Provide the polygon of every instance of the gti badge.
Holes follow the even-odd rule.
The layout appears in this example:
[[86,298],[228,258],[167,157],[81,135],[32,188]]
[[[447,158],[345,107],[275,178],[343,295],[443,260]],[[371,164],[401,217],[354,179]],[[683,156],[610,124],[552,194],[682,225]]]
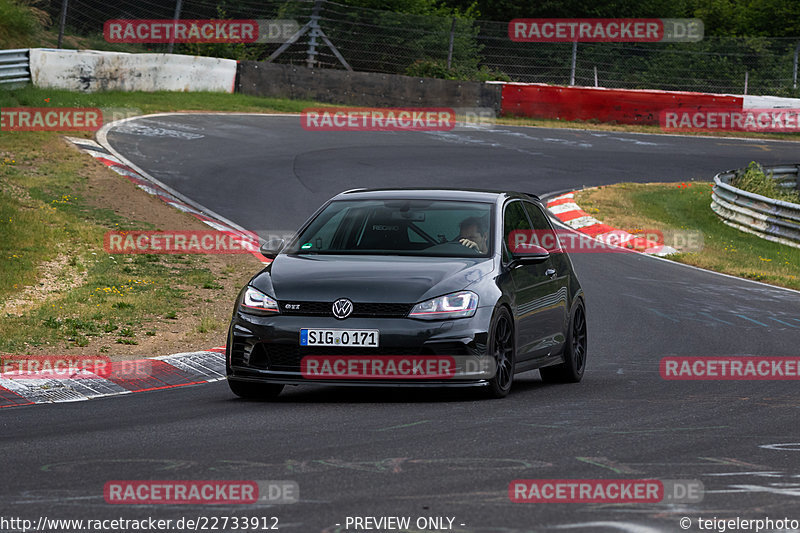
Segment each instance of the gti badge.
[[339,319],[345,319],[352,313],[353,309],[353,303],[349,300],[345,298],[342,298],[337,300],[333,303],[332,310],[334,316]]

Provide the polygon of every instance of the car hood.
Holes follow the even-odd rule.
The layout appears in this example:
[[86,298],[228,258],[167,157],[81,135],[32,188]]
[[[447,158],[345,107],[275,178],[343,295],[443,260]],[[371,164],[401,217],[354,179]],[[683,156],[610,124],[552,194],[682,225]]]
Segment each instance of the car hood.
[[391,256],[335,256],[315,255],[301,256],[279,255],[269,266],[252,280],[251,284],[260,290],[272,294],[280,301],[333,301],[339,298],[348,298],[357,302],[396,303],[414,303],[433,297],[467,288],[491,272],[493,262],[492,258],[434,258]]

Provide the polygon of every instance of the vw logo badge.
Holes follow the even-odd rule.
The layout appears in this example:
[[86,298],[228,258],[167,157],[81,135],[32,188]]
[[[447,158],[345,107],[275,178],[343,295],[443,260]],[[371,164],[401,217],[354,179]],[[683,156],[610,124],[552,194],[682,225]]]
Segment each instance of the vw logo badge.
[[345,298],[342,298],[337,300],[333,303],[332,310],[334,316],[338,319],[344,319],[348,317],[352,313],[353,309],[353,304],[350,300]]

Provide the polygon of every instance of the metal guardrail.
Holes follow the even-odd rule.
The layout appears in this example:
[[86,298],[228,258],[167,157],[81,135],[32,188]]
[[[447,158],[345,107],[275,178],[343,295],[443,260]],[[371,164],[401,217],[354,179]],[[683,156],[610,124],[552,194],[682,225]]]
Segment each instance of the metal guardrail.
[[[800,248],[800,205],[766,197],[739,189],[730,185],[731,181],[747,169],[738,169],[717,174],[714,179],[711,208],[721,218],[724,223],[743,231],[754,234],[764,239]],[[763,167],[764,172],[778,182],[781,187],[800,189],[800,164],[779,166]]]
[[12,50],[0,50],[0,86],[5,84],[26,83],[31,81],[31,77],[29,65],[29,49],[14,49]]

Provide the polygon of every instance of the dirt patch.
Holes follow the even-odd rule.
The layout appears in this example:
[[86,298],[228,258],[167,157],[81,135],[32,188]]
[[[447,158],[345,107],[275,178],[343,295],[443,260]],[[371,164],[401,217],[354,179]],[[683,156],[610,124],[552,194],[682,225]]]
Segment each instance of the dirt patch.
[[34,285],[26,287],[16,298],[5,301],[0,309],[0,315],[7,314],[14,316],[21,316],[28,308],[40,305],[42,301],[46,301],[49,295],[67,291],[83,284],[86,277],[86,271],[81,272],[69,264],[70,258],[66,255],[60,255],[56,259],[46,262],[40,266],[38,270],[41,274],[38,282]]

